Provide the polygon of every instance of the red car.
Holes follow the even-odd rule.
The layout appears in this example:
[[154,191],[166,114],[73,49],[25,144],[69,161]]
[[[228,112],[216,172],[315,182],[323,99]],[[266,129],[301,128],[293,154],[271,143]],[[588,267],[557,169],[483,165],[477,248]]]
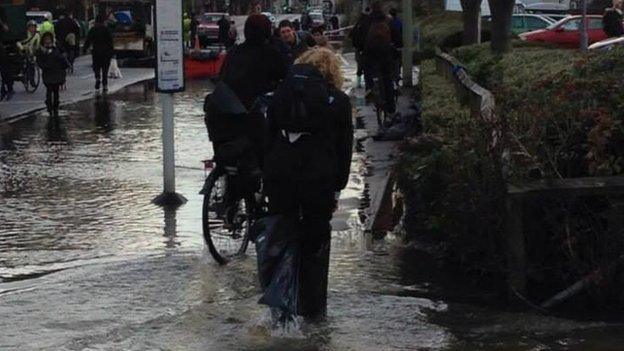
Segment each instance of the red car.
[[[562,47],[576,49],[580,47],[580,32],[582,16],[569,16],[544,29],[524,33],[519,35],[520,39],[524,41],[550,43],[555,44]],[[590,44],[606,39],[607,35],[603,32],[602,16],[598,15],[587,15],[588,29],[588,39]]]
[[219,39],[219,27],[218,22],[224,15],[229,22],[229,15],[225,13],[205,13],[199,18],[198,33],[199,41],[202,46],[205,46],[218,43]]

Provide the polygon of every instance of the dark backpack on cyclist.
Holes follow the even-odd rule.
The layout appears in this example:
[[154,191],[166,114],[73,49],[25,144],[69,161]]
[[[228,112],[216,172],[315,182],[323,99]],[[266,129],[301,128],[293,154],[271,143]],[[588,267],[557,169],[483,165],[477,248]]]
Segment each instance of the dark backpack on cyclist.
[[333,143],[333,131],[331,127],[334,116],[331,116],[330,107],[333,101],[328,84],[321,73],[311,65],[298,64],[293,66],[289,74],[276,90],[272,104],[269,110],[269,127],[270,131],[265,158],[264,176],[268,180],[302,180],[318,182],[333,182],[336,172],[336,154]]
[[371,22],[368,32],[366,36],[365,46],[366,50],[387,50],[392,47],[392,31],[389,22],[386,20],[380,20],[378,19]]

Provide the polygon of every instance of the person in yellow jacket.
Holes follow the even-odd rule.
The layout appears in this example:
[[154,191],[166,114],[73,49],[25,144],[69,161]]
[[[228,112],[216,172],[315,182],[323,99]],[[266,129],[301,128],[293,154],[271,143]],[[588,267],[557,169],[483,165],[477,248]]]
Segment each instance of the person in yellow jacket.
[[33,19],[27,23],[27,38],[20,42],[24,52],[30,55],[37,55],[39,50],[41,46],[40,41],[41,43],[40,35],[37,30],[37,24]]
[[191,24],[192,20],[191,19],[186,12],[185,14],[184,12],[183,25],[183,39],[186,47],[190,47],[191,43]]
[[46,19],[41,25],[39,31],[39,35],[42,37],[45,33],[49,32],[55,35],[55,32],[54,25],[50,20],[46,18]]

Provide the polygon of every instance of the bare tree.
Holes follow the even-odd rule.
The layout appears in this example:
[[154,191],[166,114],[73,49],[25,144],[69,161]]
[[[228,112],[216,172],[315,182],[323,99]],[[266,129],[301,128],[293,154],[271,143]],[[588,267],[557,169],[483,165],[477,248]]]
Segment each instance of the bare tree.
[[491,36],[491,48],[494,53],[501,54],[509,50],[510,43],[511,19],[515,3],[515,0],[488,0],[492,17]]
[[482,0],[461,0],[462,11],[463,19],[463,43],[466,45],[475,44],[480,42],[480,11]]

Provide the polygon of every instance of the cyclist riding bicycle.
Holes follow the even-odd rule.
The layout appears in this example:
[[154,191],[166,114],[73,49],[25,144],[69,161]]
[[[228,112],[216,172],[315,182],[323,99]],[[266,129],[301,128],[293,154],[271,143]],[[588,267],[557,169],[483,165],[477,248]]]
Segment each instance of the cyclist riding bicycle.
[[260,183],[259,171],[262,165],[264,130],[264,116],[256,101],[266,93],[272,91],[280,80],[285,76],[286,66],[280,54],[269,42],[271,31],[271,23],[266,16],[258,14],[249,16],[245,24],[245,42],[232,48],[227,54],[221,73],[221,81],[215,88],[214,92],[206,97],[204,108],[206,113],[205,120],[217,164],[236,168],[244,174],[253,175],[246,180],[247,189],[235,189],[235,184],[228,184],[227,192],[233,201],[259,189]]
[[30,20],[27,24],[27,37],[25,40],[21,41],[21,45],[24,53],[32,57],[36,56],[41,47],[41,39],[40,35],[37,30],[37,24],[35,20]]
[[398,33],[391,25],[389,17],[384,13],[380,2],[375,2],[372,6],[372,10],[368,24],[361,29],[366,35],[363,52],[364,58],[364,71],[366,86],[366,90],[370,92],[374,85],[374,79],[379,78],[383,87],[383,91],[387,92],[384,97],[386,112],[393,114],[396,110],[394,93],[389,93],[395,91],[394,83],[395,77],[395,62],[397,58],[397,50],[393,44],[397,41]]

